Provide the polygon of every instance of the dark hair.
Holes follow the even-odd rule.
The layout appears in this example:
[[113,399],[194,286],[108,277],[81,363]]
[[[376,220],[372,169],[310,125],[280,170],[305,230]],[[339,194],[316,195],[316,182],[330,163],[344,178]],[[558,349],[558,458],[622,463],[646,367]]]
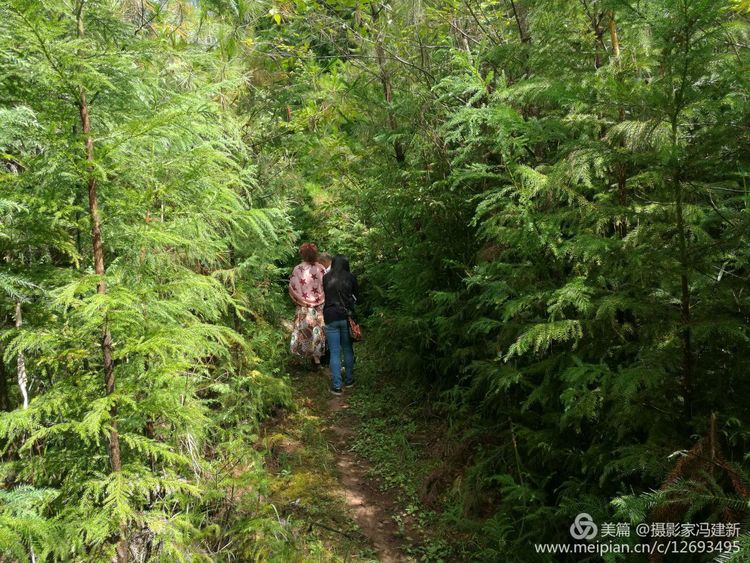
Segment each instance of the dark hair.
[[299,251],[300,255],[304,261],[313,264],[315,263],[318,255],[318,250],[315,244],[311,243],[305,243],[300,246]]
[[349,259],[344,255],[335,255],[332,260],[330,273],[335,274],[341,272],[349,272]]

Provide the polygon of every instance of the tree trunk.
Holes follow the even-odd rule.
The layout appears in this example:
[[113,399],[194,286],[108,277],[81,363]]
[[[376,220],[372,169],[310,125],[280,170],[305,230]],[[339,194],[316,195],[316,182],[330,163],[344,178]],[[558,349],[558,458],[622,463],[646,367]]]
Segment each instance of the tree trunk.
[[4,361],[2,361],[2,350],[0,350],[0,410],[5,411],[10,411],[10,400],[6,367]]
[[[391,132],[396,132],[397,121],[392,107],[393,95],[392,84],[390,74],[387,68],[386,61],[385,49],[383,45],[384,39],[384,32],[378,30],[375,45],[376,57],[380,75],[380,79],[382,86],[387,107],[387,116],[388,126]],[[402,165],[405,161],[405,151],[403,145],[399,139],[393,140],[394,154],[397,162]],[[371,14],[373,23],[378,21],[379,13],[374,4],[371,4]]]
[[[618,72],[617,76],[618,82],[620,79],[620,45],[614,11],[610,10],[607,14],[608,18],[608,26],[612,50],[613,62],[616,66]],[[628,196],[626,184],[626,169],[624,161],[620,161],[615,164],[615,171],[617,180],[618,192],[618,202],[624,213],[624,209],[628,202]],[[619,237],[624,239],[627,234],[627,227],[625,221],[626,217],[623,215],[620,222],[616,227]],[[618,121],[621,122],[625,119],[624,109],[621,105],[618,109]],[[622,141],[619,146],[622,146]]]
[[[594,35],[595,61],[595,69],[601,68],[602,64],[602,52],[607,50],[603,40],[605,30],[602,26],[602,21],[604,18],[605,13],[601,12],[600,13],[590,14],[591,24]],[[603,50],[600,51],[600,46]]]
[[[97,293],[106,294],[106,282],[104,278],[105,270],[100,218],[98,210],[97,193],[97,185],[93,165],[93,140],[91,132],[87,101],[85,91],[81,89],[79,97],[79,103],[80,117],[85,141],[86,159],[89,164],[88,183],[89,212],[91,225],[94,268],[96,274],[101,277],[97,287]],[[105,318],[104,325],[102,329],[101,347],[104,371],[105,395],[111,395],[115,389],[115,379],[112,355],[112,340],[110,331]],[[110,412],[111,427],[108,453],[112,472],[118,472],[122,470],[119,437],[117,426],[117,406],[112,406]],[[118,563],[127,561],[127,546],[124,533],[122,534],[117,547],[117,559]]]
[[519,32],[519,36],[522,43],[527,43],[531,41],[531,38],[528,27],[527,10],[526,6],[522,3],[518,4],[513,0],[510,0],[510,3],[514,18]]
[[[27,386],[27,373],[25,363],[25,357],[22,351],[17,354],[17,377],[18,383],[23,399],[23,408],[27,409],[29,400]],[[22,326],[22,306],[20,301],[16,301],[15,308],[15,327],[19,330]]]
[[[689,258],[687,244],[687,235],[684,217],[684,197],[681,179],[681,166],[676,161],[671,178],[675,205],[675,218],[677,230],[680,268],[680,299],[682,351],[682,383],[685,400],[685,414],[688,418],[692,416],[693,400],[693,358],[691,320],[691,297],[689,285]],[[676,147],[677,131],[677,118],[675,113],[672,123],[672,146]]]
[[524,2],[517,2],[510,0],[510,5],[513,17],[517,26],[521,45],[518,47],[517,54],[520,64],[520,75],[516,77],[509,75],[510,81],[514,82],[519,79],[530,74],[530,46],[532,42],[532,38],[529,30],[528,17],[528,9]]
[[[101,222],[98,209],[97,192],[97,184],[94,165],[94,145],[91,129],[89,110],[85,89],[80,87],[78,104],[80,118],[85,144],[86,161],[88,165],[87,184],[92,240],[92,253],[95,273],[100,277],[97,287],[97,293],[106,294],[105,267],[101,229]],[[112,337],[105,317],[102,329],[101,345],[104,373],[105,394],[109,396],[115,391],[115,378],[112,353]],[[110,436],[108,452],[112,472],[120,472],[122,468],[119,437],[117,426],[117,406],[112,406],[110,410]],[[117,563],[122,563],[128,561],[128,548],[125,529],[121,529],[120,536],[116,550]],[[82,13],[84,4],[82,0],[78,7],[77,13],[78,33],[82,37],[84,33]]]
[[693,363],[691,316],[691,296],[689,287],[688,262],[688,256],[683,211],[683,203],[682,188],[679,179],[675,179],[674,185],[676,201],[676,216],[678,232],[681,269],[680,279],[681,295],[680,303],[682,326],[683,354],[682,362],[683,382],[685,398],[685,408],[687,416],[692,416],[693,388]]
[[611,9],[608,13],[608,25],[609,29],[612,48],[615,59],[620,59],[620,46],[614,13]]
[[461,23],[460,18],[456,17],[452,19],[450,24],[453,31],[454,38],[457,48],[467,53],[471,58],[471,51],[468,39],[468,35],[462,27]]
[[[86,153],[86,158],[89,163],[88,190],[90,222],[92,231],[93,257],[95,273],[101,278],[96,287],[99,294],[106,294],[106,282],[104,278],[105,271],[100,217],[98,210],[96,178],[93,169],[93,141],[90,131],[90,123],[85,92],[82,88],[80,94],[79,103],[80,115],[85,139]],[[105,320],[102,332],[101,347],[103,359],[105,390],[107,395],[113,394],[115,387],[115,379],[113,367],[111,334]],[[109,455],[112,469],[118,472],[121,468],[119,440],[116,424],[116,410],[113,406],[112,417],[112,431],[110,437]]]

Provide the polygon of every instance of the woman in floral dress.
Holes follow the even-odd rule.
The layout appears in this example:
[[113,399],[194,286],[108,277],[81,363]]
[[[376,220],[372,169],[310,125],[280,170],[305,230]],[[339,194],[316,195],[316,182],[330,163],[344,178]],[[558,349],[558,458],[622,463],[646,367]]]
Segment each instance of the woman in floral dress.
[[300,356],[313,358],[315,364],[320,365],[320,358],[324,355],[326,343],[323,314],[324,294],[322,284],[322,279],[326,269],[317,262],[318,253],[316,245],[309,243],[304,243],[300,248],[300,255],[303,261],[294,268],[289,285],[289,295],[297,306],[291,340],[290,349],[292,353]]

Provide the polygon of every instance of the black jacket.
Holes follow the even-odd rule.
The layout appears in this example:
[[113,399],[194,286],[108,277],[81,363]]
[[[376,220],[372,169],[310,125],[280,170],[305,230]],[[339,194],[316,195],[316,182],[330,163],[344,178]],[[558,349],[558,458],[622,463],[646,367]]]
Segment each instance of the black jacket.
[[335,268],[335,263],[330,270],[323,278],[323,286],[325,297],[324,309],[323,310],[325,323],[328,323],[339,320],[346,320],[349,313],[353,314],[358,294],[358,285],[355,276],[342,268]]

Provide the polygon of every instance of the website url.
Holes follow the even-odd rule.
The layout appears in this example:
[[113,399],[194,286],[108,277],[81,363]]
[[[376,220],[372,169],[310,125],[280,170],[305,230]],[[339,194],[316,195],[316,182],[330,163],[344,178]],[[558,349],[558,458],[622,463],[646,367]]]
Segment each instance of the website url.
[[683,540],[670,540],[658,542],[630,544],[616,543],[586,543],[564,544],[535,544],[536,553],[561,554],[593,554],[600,555],[612,553],[619,554],[691,554],[714,553],[734,553],[740,550],[739,542],[734,540],[722,540],[718,541],[704,540],[693,541]]

